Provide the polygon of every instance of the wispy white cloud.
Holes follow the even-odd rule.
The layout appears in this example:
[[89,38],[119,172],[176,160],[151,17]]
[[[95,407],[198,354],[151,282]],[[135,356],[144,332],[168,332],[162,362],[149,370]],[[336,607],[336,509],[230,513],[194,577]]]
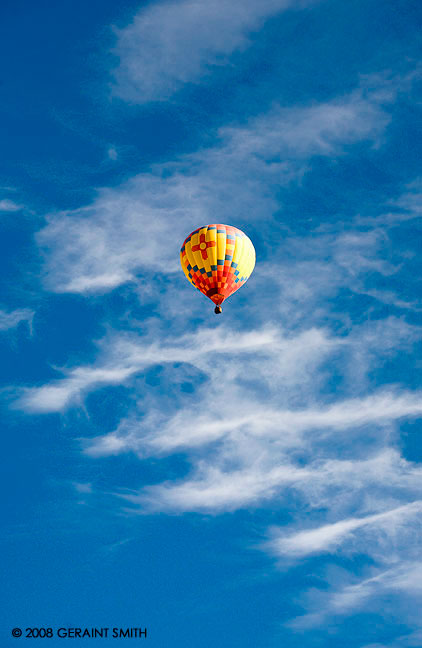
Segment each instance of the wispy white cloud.
[[249,155],[270,159],[275,168],[284,158],[295,159],[307,158],[314,155],[337,156],[341,154],[346,146],[352,143],[368,139],[376,141],[390,121],[390,116],[382,109],[389,101],[379,101],[377,96],[359,89],[350,94],[329,102],[298,108],[292,107],[286,108],[276,107],[267,114],[257,118],[248,127],[222,128],[222,134],[227,136],[228,148],[236,154],[240,150],[245,157]]
[[73,485],[76,491],[81,494],[88,494],[92,492],[92,484],[87,482],[82,483],[80,482],[73,482]]
[[13,212],[18,211],[22,209],[21,205],[9,199],[1,199],[0,202],[0,213],[1,211],[8,212]]
[[371,217],[367,216],[358,218],[356,223],[364,225],[381,225],[384,227],[396,227],[398,224],[420,218],[422,213],[422,177],[417,177],[403,187],[402,193],[396,198],[388,201],[385,207],[385,213]]
[[267,114],[240,126],[220,129],[217,145],[138,175],[116,189],[101,189],[91,205],[76,210],[49,215],[47,226],[38,235],[38,242],[46,253],[46,283],[48,288],[60,292],[106,292],[125,282],[135,280],[137,274],[148,271],[166,273],[176,272],[179,247],[187,233],[203,222],[243,222],[253,203],[255,220],[271,221],[273,214],[280,206],[277,199],[280,188],[303,177],[312,156],[337,156],[343,154],[346,146],[359,141],[376,142],[388,123],[389,117],[380,102],[361,90],[357,90],[348,96],[324,104],[293,108],[274,108]]
[[409,560],[390,568],[376,571],[374,575],[357,582],[333,589],[328,592],[320,592],[318,599],[318,607],[313,603],[315,610],[288,623],[291,628],[303,630],[324,623],[328,616],[339,616],[349,614],[353,611],[364,609],[375,610],[381,606],[385,607],[385,600],[379,600],[383,594],[388,593],[391,598],[391,607],[396,604],[398,595],[403,596],[408,600],[420,599],[422,592],[422,562]]
[[85,390],[89,387],[93,388],[105,384],[109,385],[120,384],[129,376],[133,373],[130,367],[118,369],[109,369],[105,368],[99,369],[81,368],[77,368],[69,372],[69,377],[55,384],[25,390],[17,404],[28,412],[38,412],[43,413],[60,411],[73,402],[77,402],[81,394]]
[[[171,481],[144,488],[139,492],[122,495],[140,511],[199,512],[216,513],[250,507],[265,506],[269,500],[280,504],[294,491],[296,498],[312,509],[329,507],[334,514],[353,506],[365,496],[374,495],[375,499],[380,492],[384,491],[384,497],[389,493],[400,501],[409,496],[421,497],[421,470],[402,460],[396,451],[384,450],[368,458],[359,458],[359,449],[355,450],[355,459],[329,459],[317,440],[312,444],[310,435],[305,439],[309,455],[301,453],[305,445],[301,439],[284,443],[283,432],[280,432],[280,442],[274,439],[274,435],[265,436],[265,427],[260,436],[250,434],[247,428],[230,433],[216,448],[208,448],[207,453],[192,452],[193,471],[180,481]],[[345,439],[336,428],[330,436],[330,443],[334,446],[345,443]],[[128,449],[124,447],[116,447],[120,439],[112,436],[104,438],[104,442],[116,443],[110,454],[118,453]],[[306,456],[306,461],[296,462],[296,456]],[[332,501],[335,492],[336,504]]]
[[29,327],[32,334],[32,321],[35,313],[32,310],[24,308],[25,309],[16,309],[11,311],[1,310],[0,308],[0,331],[8,330],[17,326],[20,322],[24,321],[28,322]]
[[133,495],[127,494],[123,496],[126,500],[139,507],[139,511],[152,511],[185,512],[190,511],[215,513],[243,508],[271,499],[280,491],[281,487],[289,486],[294,482],[299,480],[308,474],[307,470],[285,465],[270,468],[257,465],[223,472],[220,468],[209,465],[199,463],[197,467],[197,474],[191,479],[187,479],[179,483],[162,483],[156,486],[151,486],[144,488],[142,493]]
[[[394,276],[399,268],[385,258],[384,249],[390,241],[381,228],[362,230],[357,227],[346,233],[342,227],[332,232],[320,232],[313,234],[311,243],[309,237],[286,236],[278,243],[277,254],[267,262],[262,262],[255,268],[254,275],[256,288],[254,294],[260,295],[261,303],[265,303],[265,287],[269,281],[280,289],[280,299],[277,305],[284,321],[288,321],[295,327],[306,316],[322,314],[327,315],[329,304],[327,300],[332,299],[341,290],[347,289],[357,295],[373,293],[375,298],[384,301],[385,297],[382,290],[379,295],[371,282],[376,276],[381,278]],[[269,293],[269,298],[274,309],[274,293]],[[392,298],[396,304],[398,297],[393,293]],[[381,326],[386,326],[388,320],[384,320]],[[395,326],[391,319],[390,326]]]
[[406,190],[399,198],[391,203],[397,208],[399,213],[393,214],[389,214],[389,220],[391,223],[402,220],[410,220],[414,218],[419,218],[422,214],[422,178],[418,178],[407,185]]
[[[126,493],[119,495],[135,506],[140,513],[150,511],[219,513],[244,508],[267,505],[269,501],[281,503],[293,492],[311,508],[325,506],[332,500],[334,487],[344,506],[347,489],[356,488],[355,495],[365,489],[385,488],[390,485],[388,479],[393,477],[397,483],[400,474],[408,488],[412,486],[416,491],[422,473],[404,464],[399,468],[398,456],[383,452],[373,458],[362,460],[312,460],[303,467],[296,465],[289,454],[280,451],[276,444],[262,444],[240,434],[224,445],[220,452],[213,453],[208,461],[203,458],[196,462],[195,472],[179,482],[166,482],[146,487],[137,493]],[[370,474],[373,469],[381,470],[378,474]],[[241,447],[235,448],[236,442]]]
[[384,642],[382,644],[378,643],[373,643],[362,646],[362,648],[419,648],[422,644],[422,629],[418,629],[412,632],[399,636],[394,640],[388,643]]
[[107,151],[107,155],[109,159],[113,161],[117,160],[118,156],[118,152],[115,146],[110,146]]
[[[300,447],[303,443],[302,433],[312,430],[317,438],[338,431],[374,424],[392,421],[402,418],[422,415],[422,393],[403,393],[399,395],[389,392],[384,392],[370,397],[341,401],[328,408],[309,408],[300,410],[278,409],[254,401],[238,403],[235,409],[231,403],[220,405],[218,414],[207,411],[194,417],[190,424],[188,410],[180,410],[165,423],[155,415],[141,424],[136,419],[125,421],[116,432],[90,440],[87,444],[87,453],[93,456],[103,456],[128,451],[138,452],[141,456],[172,453],[176,450],[201,447],[224,438],[242,438],[242,432],[247,431],[246,437],[252,444],[254,440],[258,440],[264,445],[268,442],[277,441],[277,447],[283,449]],[[219,395],[213,393],[215,400],[220,401]],[[233,415],[233,408],[238,413]],[[144,432],[149,428],[151,433]]]
[[[183,511],[219,511],[259,504],[271,498],[282,497],[286,488],[292,488],[312,506],[320,506],[330,499],[332,485],[345,492],[352,481],[359,492],[379,473],[381,482],[397,489],[399,479],[413,489],[413,479],[405,463],[402,468],[395,455],[379,452],[386,435],[381,431],[402,418],[422,415],[422,398],[419,392],[391,389],[353,398],[339,398],[323,406],[317,401],[326,377],[320,367],[339,352],[341,364],[354,366],[356,352],[365,356],[364,370],[353,379],[363,381],[365,375],[384,353],[398,353],[418,331],[394,321],[362,328],[348,336],[336,337],[316,328],[292,334],[274,326],[240,333],[221,325],[216,328],[148,343],[131,335],[110,335],[100,345],[99,361],[94,365],[65,370],[63,379],[43,386],[25,390],[16,405],[28,412],[60,411],[81,401],[85,394],[99,386],[125,384],[133,387],[133,378],[152,366],[178,362],[196,369],[206,378],[203,387],[197,386],[195,415],[189,402],[184,404],[182,394],[176,408],[166,409],[152,401],[145,391],[139,392],[139,409],[136,404],[115,430],[84,441],[85,453],[93,457],[135,452],[141,457],[166,455],[182,451],[188,454],[193,470],[182,480],[149,487],[134,495],[132,501],[145,509]],[[339,443],[351,442],[355,456],[349,461],[338,461],[330,456],[330,449]],[[376,457],[367,461],[361,458],[369,453]]]
[[[110,342],[104,341],[106,360],[95,367],[78,367],[68,370],[65,378],[41,387],[27,389],[18,401],[18,405],[27,411],[38,412],[49,412],[60,411],[73,402],[77,401],[82,394],[100,385],[111,385],[124,383],[127,379],[148,366],[165,362],[188,362],[201,364],[200,359],[215,354],[235,355],[241,353],[255,353],[261,351],[271,353],[275,345],[280,344],[276,330],[269,329],[237,336],[229,331],[221,328],[184,336],[176,340],[174,344],[160,345],[158,340],[151,345],[140,344],[131,336],[118,336],[111,348],[111,355],[108,351]],[[200,345],[205,333],[207,337],[207,346]]]
[[359,530],[359,538],[356,538],[363,551],[367,550],[368,544],[366,531],[373,532],[374,530],[392,535],[403,532],[403,527],[407,525],[410,518],[414,523],[419,519],[422,508],[422,502],[418,501],[379,513],[358,518],[343,519],[336,522],[311,529],[307,529],[286,535],[285,530],[273,528],[272,532],[273,538],[265,545],[274,555],[298,558],[317,553],[335,551],[355,534],[355,531]]
[[299,9],[311,4],[302,0],[295,2],[291,0],[244,0],[238,3],[227,0],[216,0],[211,3],[201,0],[182,0],[178,2],[156,2],[140,10],[134,17],[131,23],[123,29],[117,30],[117,41],[114,52],[120,59],[119,65],[115,71],[115,94],[128,101],[139,103],[168,99],[186,83],[197,83],[209,74],[210,68],[227,64],[232,53],[245,49],[250,43],[250,35],[261,26],[264,20],[272,15],[290,8]]
[[[195,366],[212,380],[212,387],[207,386],[207,393],[213,392],[215,398],[231,389],[239,397],[235,384],[245,376],[245,367],[260,378],[262,386],[270,386],[274,390],[282,386],[287,397],[293,387],[297,399],[301,388],[318,387],[318,382],[314,372],[335,350],[346,349],[366,354],[365,370],[370,369],[370,357],[374,358],[380,353],[390,352],[394,346],[398,349],[419,335],[417,328],[387,320],[380,329],[383,337],[369,330],[359,337],[331,337],[323,330],[311,329],[291,335],[274,326],[268,326],[247,332],[240,333],[223,326],[169,339],[164,343],[157,338],[154,342],[147,343],[130,334],[112,334],[100,343],[101,354],[95,366],[80,366],[62,370],[64,377],[46,385],[25,390],[18,402],[19,406],[29,411],[49,412],[60,411],[78,400],[84,394],[102,385],[122,384],[149,366],[165,363],[183,362]],[[410,413],[418,413],[418,396],[393,397],[388,393],[360,400],[358,408],[354,400],[348,401],[325,408],[317,407],[293,411],[277,406],[260,405],[254,401],[252,406],[248,406],[247,399],[238,407],[243,413],[239,420],[241,424],[259,419],[268,422],[282,418],[281,427],[298,431],[311,427],[336,427],[357,425],[361,422],[399,416],[402,409]],[[233,423],[229,401],[225,412],[208,420],[205,409],[202,428],[215,431],[210,435],[216,437],[219,421],[229,420]],[[168,423],[169,438],[162,443],[176,446],[184,443],[177,440],[178,420]],[[155,436],[155,446],[158,447],[160,436]],[[201,344],[205,338],[208,344]]]

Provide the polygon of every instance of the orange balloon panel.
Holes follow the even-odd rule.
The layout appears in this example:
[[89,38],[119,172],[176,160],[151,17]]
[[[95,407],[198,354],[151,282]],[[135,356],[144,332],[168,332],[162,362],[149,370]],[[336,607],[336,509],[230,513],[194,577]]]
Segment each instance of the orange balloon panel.
[[210,224],[194,231],[186,238],[181,249],[181,265],[186,276],[193,285],[217,305],[219,305],[245,283],[254,269],[255,263],[255,252],[252,242],[242,231],[232,226],[220,224]]

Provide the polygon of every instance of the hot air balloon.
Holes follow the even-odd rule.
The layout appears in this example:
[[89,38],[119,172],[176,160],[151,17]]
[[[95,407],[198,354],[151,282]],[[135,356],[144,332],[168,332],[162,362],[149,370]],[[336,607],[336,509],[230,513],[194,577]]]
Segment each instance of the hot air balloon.
[[201,292],[214,302],[216,315],[222,312],[221,304],[247,281],[255,266],[255,249],[250,239],[240,230],[235,227],[221,224],[211,224],[195,230],[186,238],[182,246],[180,254],[182,268],[188,280]]

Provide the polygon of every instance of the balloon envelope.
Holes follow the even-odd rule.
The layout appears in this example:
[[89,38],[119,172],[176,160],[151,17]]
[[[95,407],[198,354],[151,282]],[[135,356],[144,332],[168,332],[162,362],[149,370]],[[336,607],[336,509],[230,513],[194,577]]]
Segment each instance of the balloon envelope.
[[183,243],[180,254],[182,268],[188,280],[199,290],[217,305],[219,305],[245,283],[254,269],[255,263],[255,250],[251,241],[242,231],[232,226],[220,224],[212,224],[199,228],[190,234]]

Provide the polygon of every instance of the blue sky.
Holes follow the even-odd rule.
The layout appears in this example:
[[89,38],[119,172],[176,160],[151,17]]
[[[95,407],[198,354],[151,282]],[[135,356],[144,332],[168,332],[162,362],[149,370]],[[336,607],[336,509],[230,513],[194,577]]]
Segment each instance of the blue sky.
[[[149,646],[194,648],[211,646],[396,648],[421,646],[422,565],[420,561],[422,500],[421,265],[420,4],[411,1],[263,0],[64,2],[3,3],[0,23],[2,68],[0,199],[2,292],[0,300],[1,400],[4,453],[1,552],[6,585],[2,602],[2,646],[17,646],[9,631],[14,627],[147,626]],[[187,282],[179,265],[180,244],[193,229],[217,221],[245,230],[257,249],[257,266],[248,283],[225,304],[223,316],[215,318],[212,304]]]

